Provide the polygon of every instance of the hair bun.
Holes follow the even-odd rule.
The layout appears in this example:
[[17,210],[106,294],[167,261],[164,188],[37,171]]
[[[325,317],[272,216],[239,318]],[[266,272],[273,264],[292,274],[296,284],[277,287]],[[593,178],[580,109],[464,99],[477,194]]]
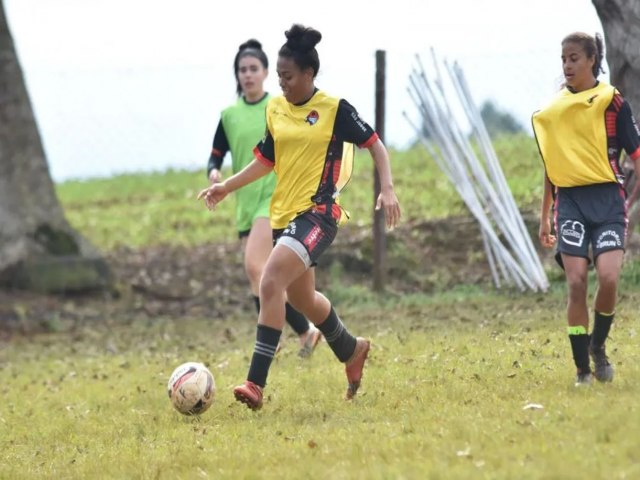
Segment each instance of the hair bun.
[[284,32],[287,39],[286,45],[290,50],[304,53],[313,49],[320,41],[322,37],[320,32],[310,27],[305,27],[299,24],[295,24],[288,30]]
[[254,39],[250,39],[240,45],[238,50],[241,51],[249,48],[258,50],[262,50],[262,45],[258,40]]

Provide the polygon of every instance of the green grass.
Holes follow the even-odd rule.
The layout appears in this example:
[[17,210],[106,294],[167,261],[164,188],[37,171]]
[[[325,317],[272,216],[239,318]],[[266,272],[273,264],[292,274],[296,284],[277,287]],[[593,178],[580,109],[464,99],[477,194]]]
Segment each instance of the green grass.
[[[431,296],[390,294],[381,299],[366,287],[343,284],[339,267],[332,269],[326,292],[352,332],[372,338],[373,346],[358,399],[344,402],[345,380],[343,370],[324,342],[308,362],[296,357],[296,339],[290,335],[272,367],[264,410],[253,413],[232,399],[231,388],[245,378],[256,330],[254,316],[208,320],[158,317],[145,321],[114,318],[104,323],[83,325],[69,331],[0,340],[0,479],[174,478],[445,479],[535,479],[640,478],[639,354],[637,347],[640,261],[625,264],[617,318],[608,347],[617,372],[613,384],[574,389],[572,360],[565,332],[564,283],[557,269],[548,294],[497,293],[477,285],[462,285]],[[160,174],[118,176],[112,179],[67,182],[56,187],[70,222],[101,249],[169,244],[191,245],[235,240],[234,201],[225,201],[213,215],[195,201],[195,195],[205,184],[203,172],[170,171]],[[395,182],[406,220],[439,218],[464,213],[464,205],[433,162],[414,151],[392,153]],[[218,390],[214,406],[201,417],[183,417],[172,409],[166,394],[166,381],[175,367],[188,360],[204,361],[215,375]],[[513,193],[522,210],[535,210],[539,202],[541,167],[534,141],[526,137],[505,137],[495,144]],[[359,154],[353,181],[342,199],[356,224],[370,224],[372,163],[367,155]],[[528,404],[541,404],[543,409],[524,409]]]
[[237,237],[235,230],[235,202],[233,198],[222,203],[214,215],[196,201],[197,192],[208,185],[203,172],[169,171],[163,173],[122,175],[104,179],[66,182],[55,187],[69,222],[99,248],[108,250],[121,246],[137,247],[155,245],[195,245],[213,241],[229,241]]
[[[309,478],[313,479],[480,478],[638,478],[640,474],[640,413],[637,401],[640,390],[640,354],[637,349],[636,294],[625,292],[609,347],[618,374],[614,383],[585,389],[574,389],[570,352],[564,333],[563,294],[521,296],[486,294],[463,288],[437,297],[416,296],[366,305],[341,304],[341,315],[354,332],[371,337],[374,345],[359,398],[350,403],[342,400],[345,388],[344,372],[324,342],[308,362],[296,357],[296,338],[289,337],[273,365],[264,409],[254,413],[232,400],[231,388],[245,376],[253,339],[253,318],[237,318],[210,322],[161,318],[148,324],[87,326],[73,336],[53,334],[11,341],[0,353],[0,478]],[[214,405],[201,417],[184,417],[173,410],[165,392],[168,376],[178,364],[188,360],[204,361],[215,375],[218,390]],[[532,402],[544,406],[539,410],[523,409]]]
[[[197,245],[213,241],[229,241],[236,237],[233,197],[224,201],[213,214],[194,199],[206,183],[204,171],[172,171],[143,175],[123,175],[101,180],[71,181],[57,185],[57,192],[70,223],[100,249],[108,250],[121,246],[135,247],[164,244],[179,245]],[[407,151],[391,151],[392,165],[395,185],[403,210],[404,220],[440,218],[465,213],[466,208],[455,190],[430,158],[420,148]],[[511,189],[519,205],[526,210],[536,209],[541,195],[541,177],[542,167],[534,140],[526,136],[508,136],[497,141],[495,147]],[[357,156],[353,177],[341,200],[357,225],[370,225],[373,201],[372,184],[373,163],[367,151],[360,151]]]

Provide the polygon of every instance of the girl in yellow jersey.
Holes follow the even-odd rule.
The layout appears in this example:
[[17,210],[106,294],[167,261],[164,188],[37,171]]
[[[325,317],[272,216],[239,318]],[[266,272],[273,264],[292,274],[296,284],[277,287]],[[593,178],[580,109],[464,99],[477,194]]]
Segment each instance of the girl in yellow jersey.
[[[624,177],[618,160],[623,149],[636,164],[636,171],[640,171],[640,134],[629,105],[615,88],[597,80],[603,56],[603,44],[600,35],[593,37],[584,33],[573,33],[562,40],[562,60],[566,85],[551,104],[533,115],[533,127],[545,168],[544,187],[539,235],[542,246],[549,248],[558,243],[558,261],[565,271],[569,291],[567,309],[569,338],[577,371],[576,385],[588,385],[593,381],[589,357],[594,361],[593,377],[602,382],[612,382],[614,372],[605,351],[605,344],[615,313],[618,281],[622,265],[627,231],[627,210],[638,197],[640,184],[636,184],[629,198],[625,200]],[[589,316],[587,302],[588,264],[593,257],[599,286],[595,297],[593,332],[588,336]],[[551,234],[550,211],[553,203],[555,235]]]
[[[210,184],[219,183],[222,179],[220,170],[226,153],[230,151],[232,155],[232,169],[234,173],[238,172],[253,160],[253,148],[263,135],[265,128],[265,108],[270,97],[264,89],[264,82],[268,74],[268,59],[260,43],[253,38],[240,45],[234,60],[234,69],[237,85],[238,100],[232,105],[223,110],[214,137],[212,150],[209,158],[207,172]],[[272,232],[269,220],[269,205],[275,185],[275,175],[270,174],[236,191],[236,220],[244,254],[245,269],[258,311],[260,310],[258,291],[261,274],[272,247],[271,242]],[[301,347],[298,353],[302,357],[309,357],[321,338],[321,333],[302,314],[286,303],[286,320],[298,335]]]
[[274,171],[277,181],[270,207],[270,216],[275,246],[269,257],[260,282],[260,309],[255,346],[246,382],[234,389],[235,398],[255,410],[262,406],[263,390],[284,322],[284,297],[317,326],[338,359],[344,363],[348,382],[347,399],[353,398],[359,387],[370,344],[368,340],[351,335],[339,318],[327,298],[315,289],[315,276],[313,266],[335,237],[343,212],[338,202],[339,187],[350,160],[348,144],[355,144],[370,151],[381,179],[381,193],[377,201],[377,208],[383,209],[388,227],[394,227],[400,219],[400,207],[393,188],[389,159],[386,149],[376,134],[351,105],[344,100],[330,96],[315,87],[315,78],[319,69],[319,59],[315,46],[321,39],[320,31],[294,24],[285,34],[288,41],[280,48],[277,69],[283,96],[270,99],[267,109],[267,126],[265,135],[254,151],[256,159],[239,173],[200,192],[209,208],[213,208],[231,192]]

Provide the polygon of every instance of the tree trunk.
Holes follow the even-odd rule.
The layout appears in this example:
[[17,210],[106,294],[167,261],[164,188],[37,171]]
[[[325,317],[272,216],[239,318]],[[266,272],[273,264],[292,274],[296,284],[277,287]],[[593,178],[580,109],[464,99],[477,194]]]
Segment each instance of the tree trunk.
[[[611,83],[619,89],[624,97],[630,104],[636,118],[640,118],[640,0],[592,0],[603,27],[606,46],[606,55],[610,70]],[[629,217],[629,231],[633,233],[640,220],[640,206],[637,202]]]
[[7,22],[3,4],[0,0],[0,285],[52,292],[92,289],[106,287],[111,282],[108,268],[95,249],[69,226],[57,199],[22,73]]

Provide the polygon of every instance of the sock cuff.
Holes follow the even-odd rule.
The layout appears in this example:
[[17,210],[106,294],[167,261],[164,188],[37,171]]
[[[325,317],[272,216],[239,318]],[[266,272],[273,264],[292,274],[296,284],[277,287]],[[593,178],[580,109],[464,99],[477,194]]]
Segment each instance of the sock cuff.
[[575,326],[568,326],[567,329],[568,335],[572,336],[575,335],[586,335],[587,333],[587,328],[581,325],[577,325]]
[[281,332],[281,330],[276,329],[263,324],[258,324],[257,327],[260,330],[267,332],[277,332],[279,335]]
[[595,311],[595,315],[597,316],[608,317],[613,317],[615,314],[615,310],[612,312],[608,313],[597,311]]

